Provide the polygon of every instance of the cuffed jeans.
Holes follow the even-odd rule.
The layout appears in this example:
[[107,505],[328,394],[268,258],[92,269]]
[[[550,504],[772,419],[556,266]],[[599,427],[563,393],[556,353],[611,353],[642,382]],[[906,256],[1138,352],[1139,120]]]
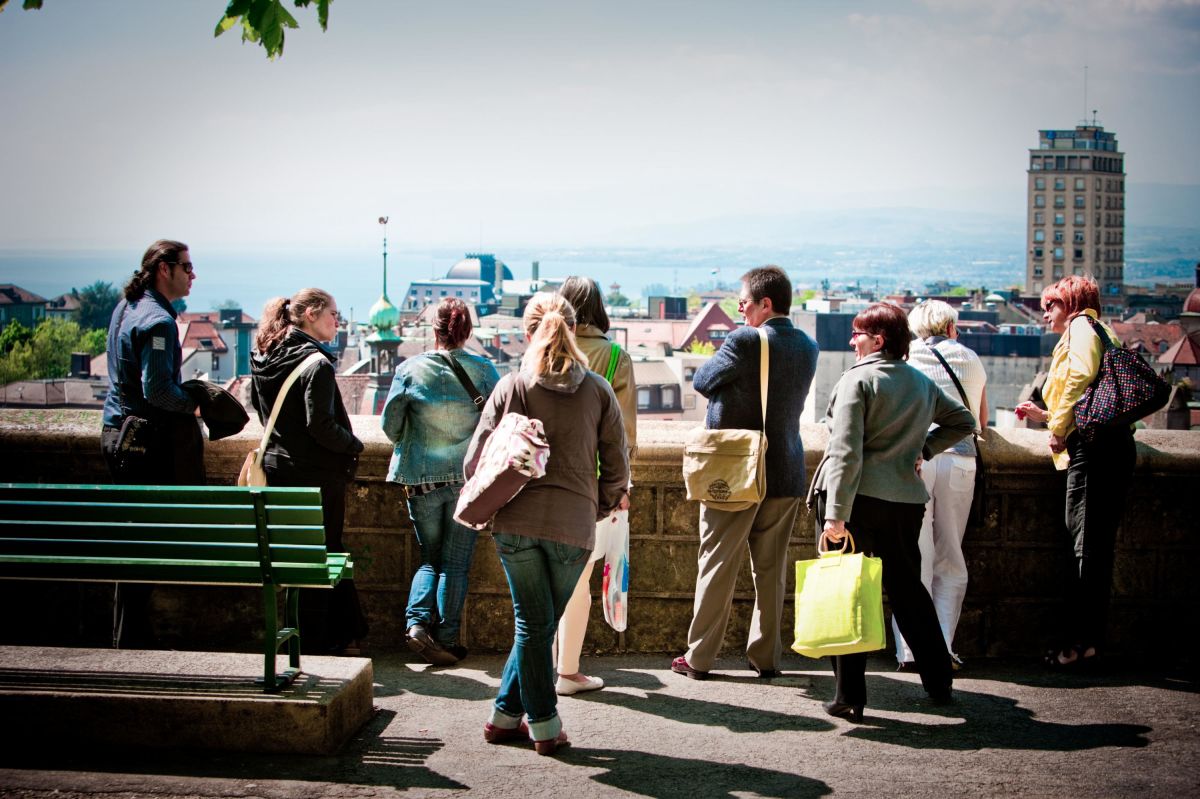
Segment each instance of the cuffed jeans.
[[[953,653],[953,641],[968,583],[968,576],[962,544],[971,509],[977,465],[974,457],[945,452],[924,463],[922,469],[922,478],[931,499],[926,503],[919,541],[921,564],[921,581],[931,595],[947,648]],[[893,618],[897,660],[910,663],[914,657]]]
[[416,624],[425,625],[439,643],[447,646],[459,643],[463,607],[467,596],[469,575],[477,535],[476,531],[455,521],[453,517],[462,486],[456,484],[441,487],[428,493],[409,497],[407,505],[419,545],[422,561],[412,580],[406,614],[406,628]]
[[1069,584],[1069,606],[1062,633],[1064,646],[1100,647],[1104,643],[1112,583],[1116,535],[1123,514],[1136,460],[1136,449],[1131,430],[1125,428],[1101,431],[1092,443],[1086,443],[1077,432],[1070,434],[1066,443],[1070,458],[1067,474],[1065,522],[1072,540],[1077,570]]
[[493,537],[512,595],[514,615],[514,644],[504,668],[491,719],[493,725],[509,729],[517,727],[522,716],[528,717],[531,738],[536,741],[556,739],[562,728],[557,712],[556,676],[552,653],[552,643],[561,616],[587,562],[590,550],[548,540],[497,532]]

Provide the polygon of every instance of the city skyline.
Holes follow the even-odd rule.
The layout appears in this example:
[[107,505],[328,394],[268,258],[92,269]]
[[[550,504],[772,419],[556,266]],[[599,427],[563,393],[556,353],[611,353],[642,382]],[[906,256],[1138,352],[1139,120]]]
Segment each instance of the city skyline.
[[1200,185],[1200,164],[1189,141],[1200,120],[1200,5],[1190,0],[972,4],[955,0],[899,3],[765,2],[736,7],[716,2],[459,4],[441,8],[371,2],[333,5],[328,32],[321,33],[311,9],[299,11],[282,60],[267,62],[260,48],[211,34],[225,4],[129,2],[112,9],[75,0],[50,0],[40,12],[10,6],[0,17],[0,64],[11,78],[0,87],[0,171],[8,187],[0,201],[0,250],[98,249],[137,253],[158,236],[182,237],[198,251],[377,250],[379,214],[392,217],[389,238],[397,250],[482,249],[658,244],[665,231],[707,229],[713,239],[749,238],[728,220],[863,208],[948,208],[1017,217],[1025,206],[1025,161],[1040,128],[1070,128],[1098,109],[1097,122],[1120,133],[1132,195],[1138,184]]

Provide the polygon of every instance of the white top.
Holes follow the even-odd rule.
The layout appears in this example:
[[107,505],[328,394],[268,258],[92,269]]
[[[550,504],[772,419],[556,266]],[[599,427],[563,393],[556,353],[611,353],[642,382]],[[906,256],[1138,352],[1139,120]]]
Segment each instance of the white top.
[[[911,343],[908,363],[930,378],[950,397],[961,402],[962,398],[946,370],[930,350],[931,346],[936,347],[960,381],[968,399],[968,408],[975,418],[977,431],[979,427],[979,413],[987,376],[979,356],[975,352],[954,340],[940,336],[934,336],[924,340],[914,339]],[[974,457],[976,453],[973,437],[966,437],[948,451],[958,454]]]

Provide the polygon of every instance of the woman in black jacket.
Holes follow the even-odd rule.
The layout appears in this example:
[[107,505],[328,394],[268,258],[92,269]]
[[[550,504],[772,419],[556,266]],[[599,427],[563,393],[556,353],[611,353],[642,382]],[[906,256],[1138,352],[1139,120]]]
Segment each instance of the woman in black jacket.
[[[257,351],[252,360],[251,401],[264,425],[288,376],[311,354],[319,352],[326,358],[306,368],[287,392],[261,463],[271,486],[309,486],[321,489],[327,548],[333,552],[346,552],[342,541],[347,483],[353,478],[363,443],[355,436],[335,380],[334,355],[323,343],[334,339],[338,326],[338,312],[333,297],[322,289],[305,288],[290,298],[277,297],[266,303],[256,339]],[[368,631],[353,581],[344,579],[332,591],[306,590],[301,593],[302,639],[306,653],[358,654],[359,642]]]

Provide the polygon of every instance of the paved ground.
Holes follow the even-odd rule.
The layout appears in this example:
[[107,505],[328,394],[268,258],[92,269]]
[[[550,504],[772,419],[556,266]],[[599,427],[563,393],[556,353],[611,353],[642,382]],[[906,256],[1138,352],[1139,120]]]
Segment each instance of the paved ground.
[[1128,669],[1072,679],[1046,673],[1031,662],[971,662],[956,683],[957,705],[945,709],[926,705],[916,676],[895,674],[884,658],[872,663],[866,723],[857,725],[824,716],[819,703],[832,695],[831,677],[821,664],[797,657],[787,660],[784,677],[764,683],[728,660],[718,679],[698,683],[669,672],[667,655],[586,659],[584,665],[610,683],[604,691],[560,699],[559,708],[574,745],[557,758],[538,757],[529,745],[489,746],[480,736],[503,662],[497,656],[471,657],[458,668],[437,670],[394,655],[375,658],[377,716],[338,757],[232,755],[207,752],[58,751],[20,746],[20,719],[2,719],[8,743],[0,752],[0,795],[26,797],[342,797],[552,797],[556,799],[619,796],[674,797],[945,797],[968,796],[1183,798],[1200,795],[1200,683],[1194,673],[1149,676]]

